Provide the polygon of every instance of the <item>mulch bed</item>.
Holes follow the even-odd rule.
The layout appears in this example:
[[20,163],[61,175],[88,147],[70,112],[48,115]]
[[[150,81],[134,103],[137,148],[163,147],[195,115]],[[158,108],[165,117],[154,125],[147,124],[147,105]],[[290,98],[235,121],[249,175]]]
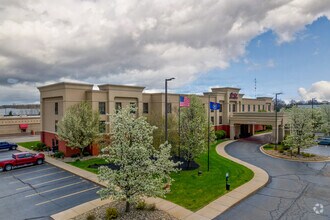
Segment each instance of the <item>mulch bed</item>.
[[[179,162],[179,160],[182,164],[178,167],[182,170],[195,170],[199,168],[199,164],[198,164],[194,161],[190,161],[189,168],[188,165],[188,161],[181,157],[180,158],[177,156],[175,156],[171,159],[175,162]],[[89,165],[88,168],[92,168],[96,169],[100,167],[101,166],[106,166],[113,170],[118,170],[119,168],[120,167],[116,165],[111,163],[106,163],[108,164],[97,164]]]
[[111,202],[111,203],[98,207],[85,213],[75,217],[73,220],[86,220],[88,216],[93,215],[95,218],[95,220],[101,220],[105,219],[106,209],[110,207],[112,208],[116,208],[119,212],[119,217],[115,219],[122,220],[172,220],[176,220],[178,219],[174,217],[163,211],[157,209],[153,211],[147,210],[137,210],[132,208],[130,212],[126,213],[125,210],[125,204],[122,202]]
[[293,155],[292,158],[289,152],[283,153],[281,153],[276,150],[267,150],[263,149],[263,153],[264,152],[269,155],[276,157],[285,159],[301,161],[308,162],[322,161],[326,160],[330,160],[330,157],[328,157],[316,155],[312,157],[305,157],[302,155]]

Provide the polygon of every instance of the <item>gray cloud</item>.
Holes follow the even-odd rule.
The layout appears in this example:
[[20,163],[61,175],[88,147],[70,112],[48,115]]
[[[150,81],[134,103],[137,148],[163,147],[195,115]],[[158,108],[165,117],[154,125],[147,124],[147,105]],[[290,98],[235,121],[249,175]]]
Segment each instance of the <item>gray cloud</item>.
[[[161,88],[164,77],[173,76],[177,78],[173,83],[174,88],[190,83],[203,74],[215,68],[227,68],[230,61],[236,59],[245,53],[245,47],[252,38],[270,29],[277,34],[279,43],[294,40],[295,34],[320,16],[329,16],[330,5],[329,1],[299,0],[282,0],[274,1],[254,0],[244,1],[240,0],[222,1],[218,0],[192,1],[153,1],[149,0],[131,1],[114,0],[86,1],[73,0],[43,1],[32,0],[28,1],[2,0],[0,4],[0,85],[6,86],[5,93],[15,93],[17,88],[8,83],[8,79],[16,81],[21,85],[34,87],[36,83],[42,84],[63,79],[87,81],[93,83],[123,83],[144,85],[151,89]],[[11,99],[1,97],[1,103]]]
[[308,89],[304,88],[299,88],[298,91],[299,94],[302,99],[306,101],[315,98],[319,101],[330,101],[330,81],[319,81],[312,84],[311,88]]

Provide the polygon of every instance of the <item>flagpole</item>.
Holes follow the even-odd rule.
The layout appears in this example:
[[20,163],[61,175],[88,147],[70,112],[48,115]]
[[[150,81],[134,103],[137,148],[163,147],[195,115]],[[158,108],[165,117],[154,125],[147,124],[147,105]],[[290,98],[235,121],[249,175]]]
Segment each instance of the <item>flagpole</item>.
[[181,134],[180,119],[180,108],[181,110],[180,101],[180,97],[181,97],[179,94],[179,123],[178,121],[179,129],[179,146],[178,151],[179,161],[180,159],[180,152],[181,138]]
[[209,170],[209,155],[210,141],[210,93],[208,99],[209,100],[208,103],[208,172]]

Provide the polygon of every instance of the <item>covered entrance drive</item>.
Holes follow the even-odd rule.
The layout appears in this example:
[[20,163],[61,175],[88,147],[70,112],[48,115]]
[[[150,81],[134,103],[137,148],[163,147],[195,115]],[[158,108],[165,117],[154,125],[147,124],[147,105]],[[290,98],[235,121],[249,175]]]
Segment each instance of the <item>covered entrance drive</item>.
[[[230,139],[252,136],[255,132],[255,125],[271,125],[273,129],[272,132],[272,140],[269,140],[273,143],[283,141],[285,133],[284,127],[287,122],[287,116],[282,112],[277,112],[277,121],[276,118],[275,112],[245,112],[243,113],[234,113],[232,117],[229,118],[230,124]],[[277,136],[277,141],[275,140]],[[276,134],[277,131],[277,135]]]

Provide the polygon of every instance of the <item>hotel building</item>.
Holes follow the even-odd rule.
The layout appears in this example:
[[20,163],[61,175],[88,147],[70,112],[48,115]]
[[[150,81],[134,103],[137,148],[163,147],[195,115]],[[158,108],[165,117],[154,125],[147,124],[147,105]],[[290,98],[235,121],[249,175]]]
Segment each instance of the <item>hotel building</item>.
[[[106,113],[113,113],[117,109],[132,105],[139,107],[136,113],[139,116],[143,115],[147,117],[152,114],[162,116],[165,114],[165,93],[144,93],[145,87],[106,84],[98,86],[99,90],[93,90],[93,84],[86,84],[66,82],[62,82],[44,86],[38,88],[40,92],[41,116],[41,141],[48,146],[58,146],[59,150],[64,152],[67,157],[78,152],[70,148],[66,147],[64,142],[59,141],[57,137],[57,124],[62,118],[68,108],[73,105],[85,101],[91,103],[94,110],[98,110],[100,114],[100,132],[109,132],[109,125],[106,123],[109,119]],[[211,92],[207,92],[199,96],[205,106],[206,115],[208,111],[208,101],[221,103],[221,110],[210,111],[210,118],[216,130],[222,129],[226,131],[228,136],[232,139],[244,136],[253,135],[255,131],[264,129],[265,125],[275,125],[274,121],[273,104],[271,97],[259,97],[255,99],[243,98],[244,94],[239,94],[240,88],[223,87],[225,88],[212,88]],[[168,94],[168,114],[177,114],[179,106],[179,96],[183,94]],[[98,148],[95,146],[88,149],[94,155],[98,153]],[[283,118],[279,117],[278,125],[283,126]],[[283,132],[279,128],[280,132],[279,139],[283,138]]]

